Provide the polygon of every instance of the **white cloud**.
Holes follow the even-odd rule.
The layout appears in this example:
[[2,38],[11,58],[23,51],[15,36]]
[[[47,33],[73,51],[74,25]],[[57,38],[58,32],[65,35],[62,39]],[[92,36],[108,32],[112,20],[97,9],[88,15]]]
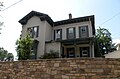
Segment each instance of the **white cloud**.
[[120,39],[113,39],[113,43],[117,43],[116,44],[120,43]]

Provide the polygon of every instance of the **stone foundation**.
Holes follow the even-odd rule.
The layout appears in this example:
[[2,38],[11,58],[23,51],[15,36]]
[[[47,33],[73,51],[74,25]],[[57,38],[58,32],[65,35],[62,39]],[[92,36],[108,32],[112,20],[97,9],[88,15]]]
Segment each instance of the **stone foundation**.
[[72,59],[59,59],[41,60],[28,60],[24,61],[6,62],[0,62],[0,79],[120,79],[120,59],[114,59],[96,58],[76,58]]

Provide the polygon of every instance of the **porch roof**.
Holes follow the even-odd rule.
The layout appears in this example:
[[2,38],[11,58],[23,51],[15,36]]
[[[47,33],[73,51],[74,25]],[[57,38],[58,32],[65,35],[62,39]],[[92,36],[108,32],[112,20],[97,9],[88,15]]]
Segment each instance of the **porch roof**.
[[74,43],[72,44],[76,43],[77,44],[81,44],[93,42],[94,38],[95,37],[85,37],[87,38],[83,38],[71,39],[61,40],[57,40],[57,42],[66,43]]

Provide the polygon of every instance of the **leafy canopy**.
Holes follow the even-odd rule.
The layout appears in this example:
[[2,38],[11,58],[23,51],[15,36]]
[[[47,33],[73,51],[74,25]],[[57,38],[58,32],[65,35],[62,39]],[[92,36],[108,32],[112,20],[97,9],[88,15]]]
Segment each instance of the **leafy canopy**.
[[16,44],[17,46],[16,52],[17,50],[18,60],[25,60],[30,59],[31,49],[31,48],[33,41],[30,37],[29,33],[24,39],[19,38],[21,39],[17,40]]
[[0,61],[13,61],[14,59],[14,57],[12,53],[7,53],[9,52],[2,47],[0,47]]
[[102,56],[107,53],[111,52],[112,46],[112,41],[111,34],[108,30],[108,29],[98,27],[100,28],[96,30],[95,41],[95,56],[97,57],[98,56]]

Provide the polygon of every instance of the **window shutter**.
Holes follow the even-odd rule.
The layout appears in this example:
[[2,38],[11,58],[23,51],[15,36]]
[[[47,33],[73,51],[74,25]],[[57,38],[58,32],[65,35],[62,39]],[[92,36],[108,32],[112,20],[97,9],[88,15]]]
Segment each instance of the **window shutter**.
[[79,27],[79,37],[81,37],[81,27]]
[[87,37],[89,37],[89,33],[88,26],[86,26]]
[[39,33],[39,26],[37,26],[37,30],[36,37],[38,37]]
[[74,36],[72,37],[76,38],[76,31],[74,26],[73,31],[74,35],[73,33]]
[[34,28],[35,27],[31,28],[32,34],[32,39],[34,36]]
[[70,39],[68,37],[70,36],[68,35],[69,33],[68,34],[69,28],[67,28],[66,31],[66,39]]
[[60,29],[60,38],[62,41],[62,29]]
[[56,39],[55,29],[54,31],[54,40],[56,40],[55,37]]

